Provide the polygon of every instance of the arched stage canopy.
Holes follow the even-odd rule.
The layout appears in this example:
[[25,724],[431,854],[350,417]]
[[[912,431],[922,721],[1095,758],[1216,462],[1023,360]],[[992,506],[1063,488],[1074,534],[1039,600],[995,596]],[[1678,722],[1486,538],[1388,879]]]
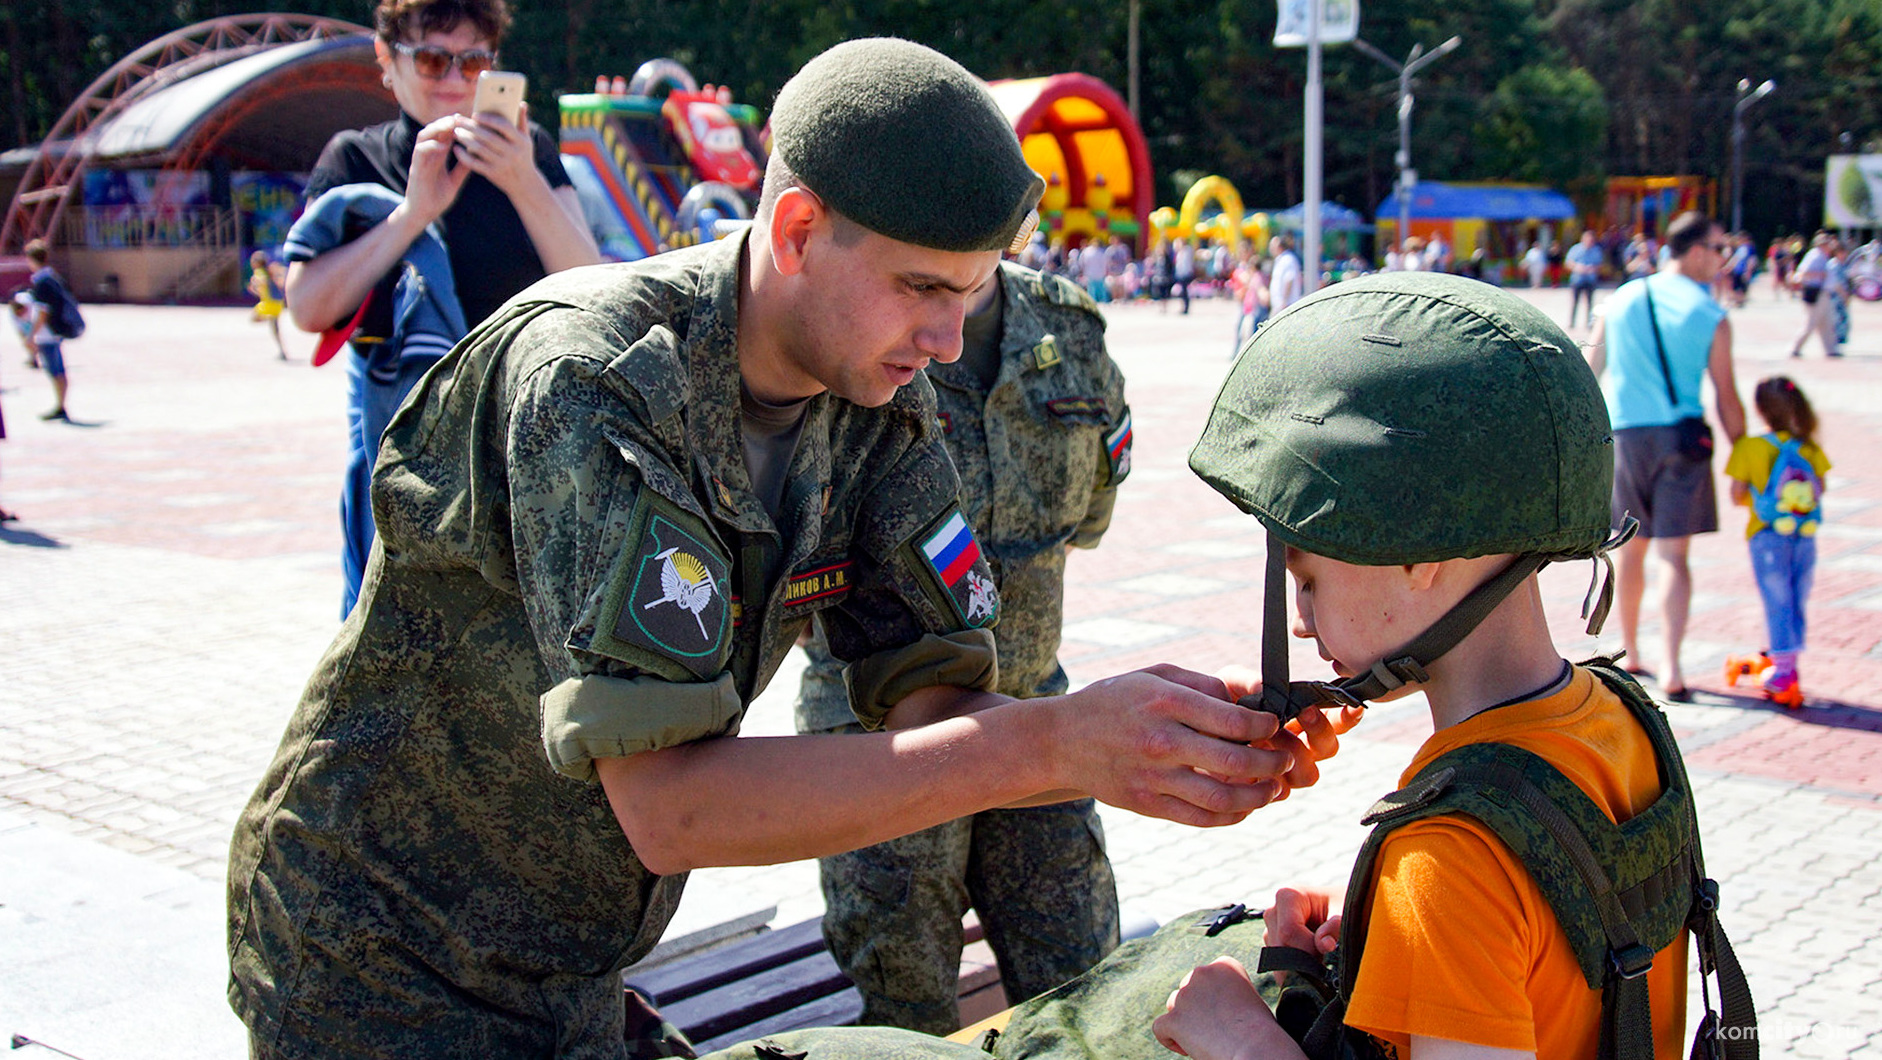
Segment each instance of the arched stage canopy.
[[85,170],[96,165],[119,169],[307,171],[331,134],[395,117],[397,108],[374,62],[371,36],[364,26],[294,13],[219,17],[166,34],[124,57],[88,86],[61,117],[44,143],[0,155],[0,167],[22,171],[0,235],[0,250],[13,251],[32,238],[55,233],[59,216],[77,196]]
[[92,164],[140,161],[165,164],[223,158],[234,168],[305,172],[337,130],[369,126],[396,116],[397,106],[381,83],[369,35],[297,42],[269,48],[153,91],[120,113],[92,142]]

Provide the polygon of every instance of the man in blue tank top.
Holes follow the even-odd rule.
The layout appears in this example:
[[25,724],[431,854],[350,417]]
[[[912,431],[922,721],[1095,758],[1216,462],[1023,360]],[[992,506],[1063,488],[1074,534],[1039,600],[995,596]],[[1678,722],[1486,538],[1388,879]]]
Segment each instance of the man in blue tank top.
[[1703,420],[1702,381],[1709,374],[1716,392],[1716,417],[1730,444],[1744,434],[1744,409],[1735,388],[1731,327],[1724,308],[1710,295],[1710,284],[1726,261],[1727,244],[1721,226],[1693,211],[1673,219],[1665,234],[1671,258],[1659,272],[1625,284],[1609,299],[1586,352],[1591,367],[1601,381],[1615,437],[1614,520],[1628,512],[1640,521],[1640,534],[1621,549],[1617,590],[1626,666],[1641,672],[1637,635],[1648,551],[1660,561],[1663,651],[1658,677],[1665,697],[1678,701],[1689,699],[1679,660],[1692,591],[1686,552],[1692,534],[1716,531],[1718,522],[1709,447],[1702,452],[1681,440],[1699,427],[1682,421]]

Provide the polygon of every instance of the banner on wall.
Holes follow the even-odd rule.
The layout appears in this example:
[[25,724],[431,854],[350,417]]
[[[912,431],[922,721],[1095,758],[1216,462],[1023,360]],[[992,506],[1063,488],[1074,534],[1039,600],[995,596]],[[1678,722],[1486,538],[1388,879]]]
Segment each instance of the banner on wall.
[[[1321,11],[1319,40],[1322,45],[1348,43],[1357,37],[1359,21],[1359,0],[1320,0]],[[1276,31],[1273,40],[1273,46],[1287,48],[1308,46],[1311,0],[1279,0]]]
[[1824,227],[1837,229],[1882,227],[1882,155],[1830,155],[1826,161]]
[[261,250],[276,258],[293,223],[300,215],[305,187],[305,176],[289,173],[244,171],[231,176],[231,199],[239,219],[243,261],[247,260],[254,251]]
[[209,205],[210,181],[207,172],[181,172],[165,170],[112,170],[94,169],[84,174],[85,242],[91,247],[114,248],[179,245],[188,242],[198,220],[197,209]]

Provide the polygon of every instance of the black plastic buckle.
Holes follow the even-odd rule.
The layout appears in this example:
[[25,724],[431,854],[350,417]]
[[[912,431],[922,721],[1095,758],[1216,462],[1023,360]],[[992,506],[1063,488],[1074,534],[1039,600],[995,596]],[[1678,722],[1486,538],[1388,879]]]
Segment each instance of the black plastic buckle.
[[1719,886],[1715,880],[1707,878],[1701,880],[1697,886],[1696,904],[1704,912],[1708,913],[1715,912],[1719,907]]
[[1638,943],[1619,950],[1611,950],[1609,954],[1609,964],[1611,972],[1623,980],[1635,979],[1647,973],[1652,968],[1654,953]]
[[1364,709],[1367,705],[1338,684],[1327,682],[1297,682],[1297,684],[1309,686],[1326,705]]
[[1243,903],[1235,903],[1220,912],[1208,922],[1205,932],[1205,937],[1213,937],[1228,927],[1249,919],[1259,919],[1262,914],[1258,911],[1251,913]]

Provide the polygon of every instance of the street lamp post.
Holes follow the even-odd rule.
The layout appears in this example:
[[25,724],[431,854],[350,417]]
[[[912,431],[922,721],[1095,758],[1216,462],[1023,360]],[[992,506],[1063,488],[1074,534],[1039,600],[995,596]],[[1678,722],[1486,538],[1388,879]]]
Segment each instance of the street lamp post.
[[1737,98],[1733,113],[1732,139],[1733,143],[1732,220],[1732,232],[1742,231],[1743,154],[1745,134],[1744,127],[1744,113],[1754,103],[1775,90],[1775,81],[1765,80],[1754,89],[1748,79],[1741,79],[1737,85]]
[[1399,172],[1396,193],[1398,212],[1396,238],[1401,247],[1407,237],[1412,190],[1419,178],[1411,165],[1410,142],[1410,127],[1413,104],[1412,79],[1418,70],[1461,46],[1461,36],[1453,36],[1426,54],[1421,43],[1413,46],[1405,61],[1401,63],[1362,39],[1352,41],[1356,48],[1395,71],[1398,76],[1398,95],[1399,147],[1394,159]]
[[1302,295],[1318,290],[1321,271],[1321,219],[1323,168],[1323,95],[1322,72],[1322,6],[1326,0],[1310,0],[1308,10],[1309,19],[1307,32],[1308,74],[1304,103],[1303,188],[1304,192],[1302,246]]

